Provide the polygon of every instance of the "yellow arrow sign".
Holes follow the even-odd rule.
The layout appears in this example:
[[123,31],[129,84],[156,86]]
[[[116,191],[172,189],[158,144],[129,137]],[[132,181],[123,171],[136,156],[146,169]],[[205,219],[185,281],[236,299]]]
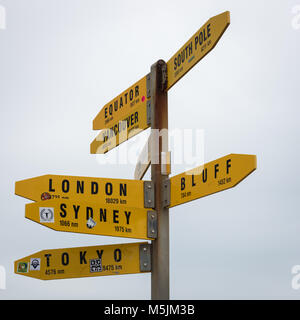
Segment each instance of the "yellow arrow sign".
[[171,183],[171,196],[170,207],[173,207],[183,203],[187,202],[215,193],[235,186],[255,170],[257,166],[256,157],[255,155],[231,154],[208,163],[201,167],[196,168],[181,174],[175,176],[170,179]]
[[133,208],[116,205],[104,205],[74,200],[50,200],[46,201],[26,204],[25,217],[42,225],[58,231],[81,233],[109,236],[133,238],[150,240],[156,238],[156,230],[153,224],[156,220],[156,212],[140,208]]
[[107,128],[111,128],[115,124],[124,119],[127,114],[132,113],[139,107],[143,107],[146,108],[147,98],[147,81],[145,76],[126,90],[105,105],[98,114],[93,121],[93,129],[96,130]]
[[121,179],[99,178],[72,176],[50,175],[45,175],[16,182],[15,187],[15,194],[31,200],[36,201],[55,199],[70,199],[75,198],[79,201],[83,201],[92,202],[100,204],[113,204],[122,206],[126,206],[138,208],[144,208],[144,194],[143,181]]
[[137,134],[150,127],[151,123],[147,118],[147,109],[146,105],[140,105],[136,107],[130,113],[122,117],[120,122],[119,120],[110,122],[111,126],[112,127],[102,130],[99,134],[90,145],[90,150],[91,154],[103,154],[114,148]]
[[222,35],[230,24],[230,13],[227,11],[211,18],[188,40],[174,55],[167,63],[168,77],[168,83],[167,88],[169,89],[182,77],[197,63],[208,53],[213,49],[219,40]]
[[44,250],[18,260],[14,264],[14,273],[43,280],[89,277],[112,275],[129,274],[145,272],[151,271],[150,243],[145,242],[143,243],[135,243],[111,245],[86,247]]

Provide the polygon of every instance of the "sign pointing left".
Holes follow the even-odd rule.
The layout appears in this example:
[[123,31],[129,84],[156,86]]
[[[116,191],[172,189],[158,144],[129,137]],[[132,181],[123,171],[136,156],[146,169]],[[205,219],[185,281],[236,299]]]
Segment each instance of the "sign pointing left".
[[144,192],[143,181],[122,179],[98,178],[72,176],[50,175],[45,175],[16,182],[15,187],[15,194],[31,200],[36,201],[55,199],[71,199],[76,197],[77,201],[95,202],[103,204],[113,204],[138,208],[144,208]]
[[31,203],[26,205],[25,217],[44,226],[57,231],[81,233],[108,236],[132,238],[151,240],[156,239],[156,212],[141,208],[133,208],[110,204],[111,205],[104,205],[74,200],[65,200],[51,200],[40,202]]
[[150,245],[146,241],[141,243],[136,243],[120,244],[99,246],[56,249],[44,250],[18,260],[14,264],[14,273],[43,280],[89,277],[126,274],[142,273],[151,271],[151,255]]
[[93,122],[93,129],[96,130],[112,127],[112,123],[117,123],[122,120],[127,114],[136,110],[137,108],[142,107],[146,108],[147,98],[147,76],[145,76],[130,87],[112,100],[105,105],[94,119]]
[[119,121],[114,121],[111,127],[107,129],[102,130],[92,142],[90,145],[90,150],[91,154],[103,154],[113,149],[129,139],[140,133],[150,127],[150,123],[149,116],[146,106],[141,106],[133,110]]

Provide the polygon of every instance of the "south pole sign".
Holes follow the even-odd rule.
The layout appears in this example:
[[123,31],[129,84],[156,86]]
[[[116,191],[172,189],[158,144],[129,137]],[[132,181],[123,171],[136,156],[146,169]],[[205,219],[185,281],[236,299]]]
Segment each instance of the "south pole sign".
[[167,88],[169,89],[203,58],[214,48],[225,31],[230,23],[230,13],[227,11],[223,13],[213,17],[206,22],[174,55],[167,63],[168,73],[168,83]]
[[[143,242],[59,249],[43,250],[29,255],[15,261],[14,270],[16,274],[45,280],[142,273],[151,273],[151,299],[156,300],[165,300],[170,298],[169,253],[169,212],[172,208],[236,186],[257,168],[257,159],[255,155],[241,154],[230,154],[169,178],[171,171],[171,153],[168,148],[168,90],[210,52],[215,47],[230,24],[230,13],[226,11],[209,19],[205,24],[201,26],[167,62],[159,60],[151,66],[149,73],[107,102],[101,102],[102,107],[93,121],[93,129],[100,131],[90,145],[90,154],[105,154],[139,133],[150,128],[151,133],[138,159],[133,180],[125,179],[56,175],[46,175],[18,181],[15,185],[15,194],[32,201],[25,206],[25,217],[44,227],[58,231],[147,240]],[[150,166],[151,180],[141,180]]]

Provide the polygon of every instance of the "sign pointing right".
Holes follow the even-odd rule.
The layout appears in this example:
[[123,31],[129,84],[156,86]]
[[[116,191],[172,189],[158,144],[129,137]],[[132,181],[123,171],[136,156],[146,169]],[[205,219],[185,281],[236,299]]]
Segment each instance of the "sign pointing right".
[[221,191],[231,188],[235,186],[255,170],[257,166],[256,155],[232,154],[226,156],[213,161],[196,168],[175,176],[170,179],[171,183],[171,194],[170,207],[172,207]]
[[188,40],[173,56],[167,63],[168,77],[168,83],[167,88],[168,90],[180,79],[196,64],[208,53],[214,48],[221,37],[229,25],[230,23],[230,15],[229,10],[211,18]]

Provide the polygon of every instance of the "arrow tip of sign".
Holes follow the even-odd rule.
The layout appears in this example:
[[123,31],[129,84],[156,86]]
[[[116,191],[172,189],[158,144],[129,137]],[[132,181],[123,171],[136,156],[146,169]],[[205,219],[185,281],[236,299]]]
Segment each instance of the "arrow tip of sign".
[[93,122],[93,130],[98,130],[97,127],[96,119],[94,119]]
[[228,21],[229,24],[230,22],[230,11],[226,11],[225,13],[226,13]]
[[256,170],[257,168],[257,157],[258,156],[254,155],[253,156],[254,166]]
[[22,180],[20,181],[16,181],[15,184],[15,195],[19,196],[24,197],[24,190],[28,189],[27,188],[26,180]]
[[15,194],[18,195],[19,184],[18,180],[16,183],[15,181]]

